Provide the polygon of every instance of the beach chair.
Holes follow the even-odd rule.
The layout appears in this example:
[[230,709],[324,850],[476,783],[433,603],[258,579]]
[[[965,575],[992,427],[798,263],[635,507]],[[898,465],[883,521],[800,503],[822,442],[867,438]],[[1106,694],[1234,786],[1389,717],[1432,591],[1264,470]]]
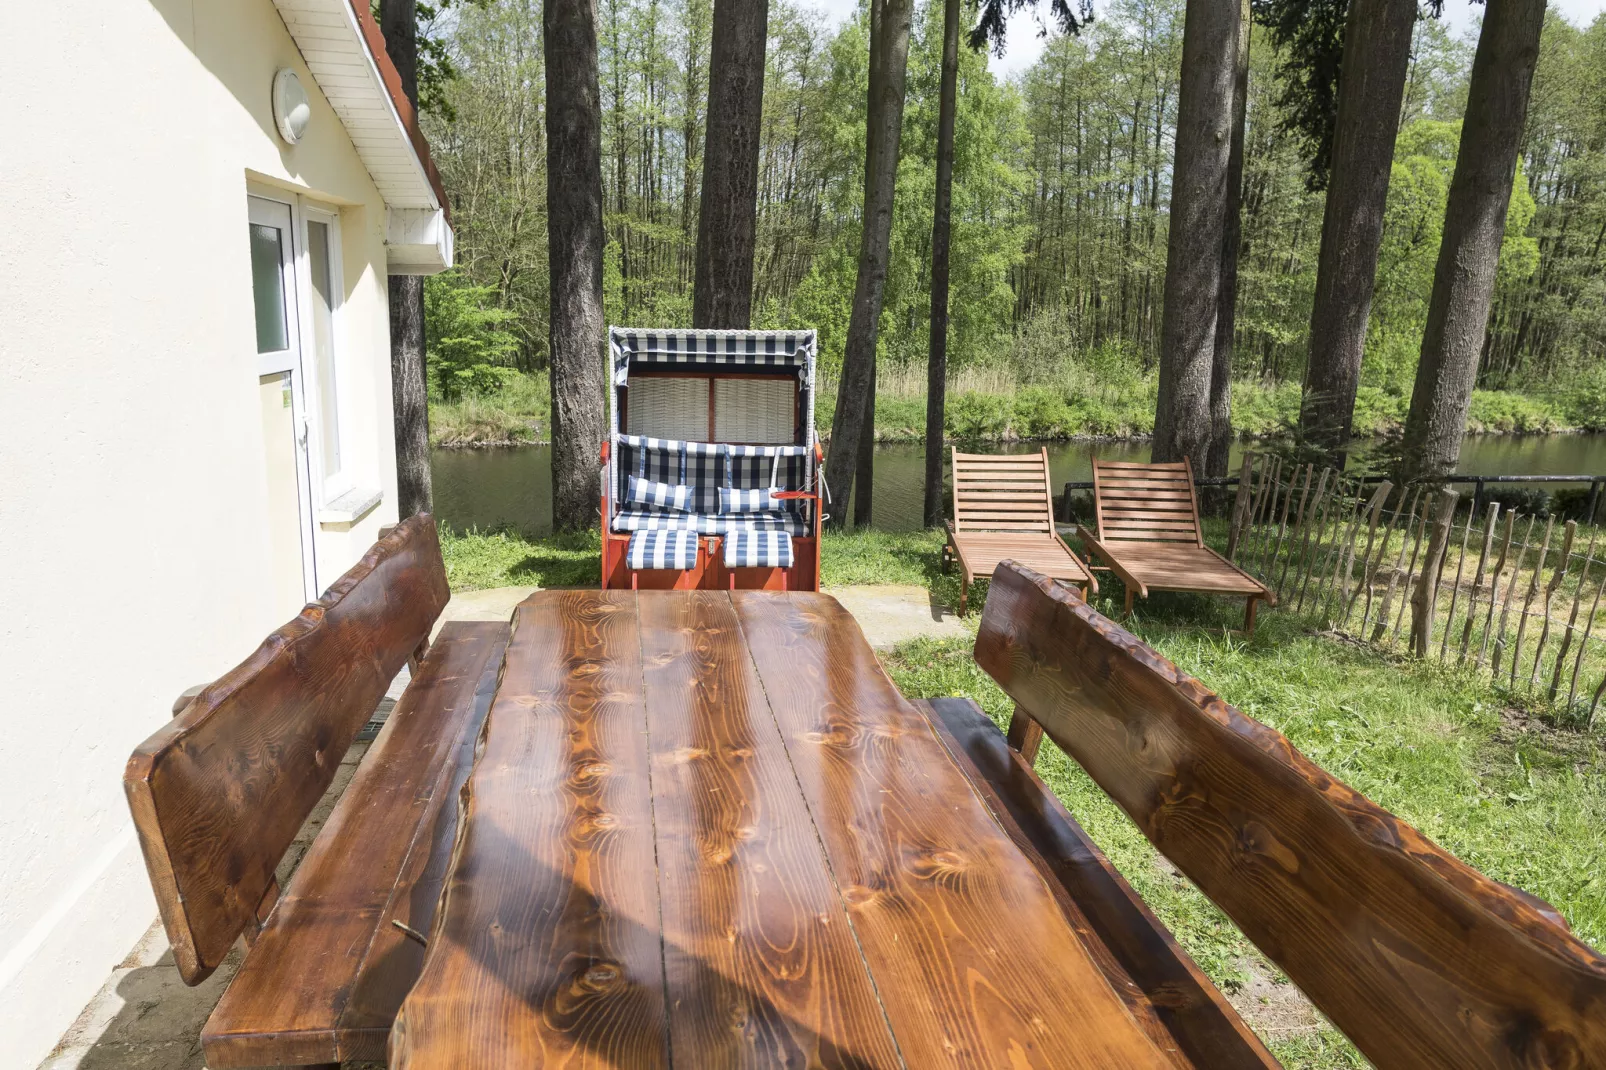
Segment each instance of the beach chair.
[[1204,544],[1190,462],[1144,464],[1101,460],[1092,461],[1097,534],[1078,524],[1078,533],[1088,551],[1124,582],[1126,589],[1125,612],[1130,615],[1134,597],[1147,598],[1152,590],[1160,590],[1246,596],[1245,633],[1253,632],[1258,601],[1276,605],[1276,598],[1266,586]]
[[982,455],[951,452],[955,517],[947,523],[948,541],[943,551],[944,572],[956,561],[964,577],[958,612],[964,614],[971,583],[977,578],[990,577],[1000,561],[1011,560],[1051,578],[1081,588],[1084,596],[1098,588],[1090,573],[1057,535],[1053,513],[1047,453],[1045,448],[1036,454]]

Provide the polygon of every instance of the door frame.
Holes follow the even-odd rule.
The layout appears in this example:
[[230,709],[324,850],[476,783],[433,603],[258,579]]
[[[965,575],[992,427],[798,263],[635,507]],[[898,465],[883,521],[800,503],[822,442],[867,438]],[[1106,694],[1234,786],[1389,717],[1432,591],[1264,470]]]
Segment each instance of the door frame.
[[248,186],[248,222],[280,228],[286,239],[281,246],[281,270],[288,349],[257,354],[256,379],[277,375],[289,375],[297,478],[298,532],[300,537],[304,596],[309,602],[319,597],[315,506],[312,493],[313,477],[309,439],[311,426],[306,393],[304,352],[310,308],[305,290],[309,280],[299,196],[252,185]]

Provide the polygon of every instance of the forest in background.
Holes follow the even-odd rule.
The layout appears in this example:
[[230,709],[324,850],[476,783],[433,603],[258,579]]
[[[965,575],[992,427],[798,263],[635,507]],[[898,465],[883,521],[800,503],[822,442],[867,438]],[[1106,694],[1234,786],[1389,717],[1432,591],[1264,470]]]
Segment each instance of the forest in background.
[[[1009,84],[990,74],[983,56],[961,48],[954,179],[948,425],[955,438],[1146,434],[1153,426],[1183,8],[1180,0],[1115,0],[1078,36],[1054,35],[1037,63]],[[454,206],[459,268],[426,285],[432,393],[459,408],[439,429],[449,441],[466,413],[487,415],[492,440],[508,425],[538,436],[546,389],[527,380],[546,368],[548,292],[541,5],[533,0],[487,0],[455,7],[434,33],[447,74],[426,104],[427,130]],[[1583,29],[1552,13],[1546,24],[1470,426],[1487,430],[1606,429],[1606,17]],[[753,299],[754,327],[817,327],[827,379],[840,364],[855,277],[861,213],[868,41],[863,17],[833,28],[819,12],[781,0],[770,7]],[[711,0],[598,0],[607,322],[637,326],[689,327],[711,30]],[[1324,197],[1307,186],[1306,155],[1284,112],[1280,58],[1257,25],[1251,44],[1235,362],[1234,425],[1241,433],[1274,434],[1298,414]],[[1356,421],[1358,434],[1383,434],[1405,417],[1427,311],[1474,45],[1425,17],[1417,25],[1394,162]],[[916,7],[888,282],[880,332],[877,425],[882,438],[920,438],[929,325],[930,207],[935,176],[940,5]]]

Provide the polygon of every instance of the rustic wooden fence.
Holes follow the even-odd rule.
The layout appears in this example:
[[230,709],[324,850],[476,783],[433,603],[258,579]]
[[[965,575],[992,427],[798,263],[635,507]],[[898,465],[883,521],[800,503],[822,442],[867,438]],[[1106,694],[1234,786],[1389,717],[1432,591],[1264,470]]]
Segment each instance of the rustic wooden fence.
[[1462,510],[1459,492],[1432,486],[1359,483],[1329,468],[1288,462],[1272,454],[1246,454],[1231,515],[1227,555],[1276,591],[1282,607],[1316,617],[1327,628],[1370,643],[1486,673],[1495,684],[1593,720],[1606,690],[1606,622],[1601,621],[1606,557],[1595,557],[1598,529],[1589,527],[1581,540],[1577,523],[1501,510],[1499,503]]

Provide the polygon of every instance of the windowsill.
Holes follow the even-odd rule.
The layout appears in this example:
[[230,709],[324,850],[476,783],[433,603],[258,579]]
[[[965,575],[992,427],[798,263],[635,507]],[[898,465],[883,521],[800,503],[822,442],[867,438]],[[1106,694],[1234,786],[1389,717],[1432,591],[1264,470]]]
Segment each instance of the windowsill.
[[319,509],[318,520],[321,527],[345,531],[372,512],[382,502],[383,494],[379,489],[355,488],[340,495]]

